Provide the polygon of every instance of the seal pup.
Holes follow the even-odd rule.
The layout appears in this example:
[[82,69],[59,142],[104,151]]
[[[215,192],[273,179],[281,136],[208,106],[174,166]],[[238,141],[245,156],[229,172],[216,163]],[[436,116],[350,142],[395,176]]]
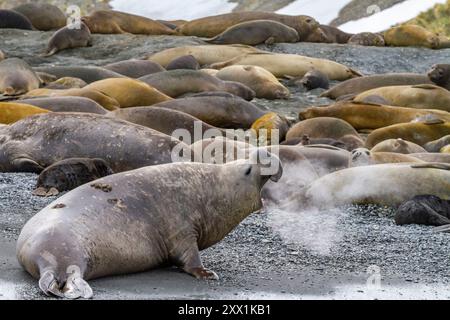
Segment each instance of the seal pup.
[[81,22],[80,24],[80,28],[75,28],[72,26],[67,26],[59,30],[50,38],[46,51],[40,56],[47,57],[51,56],[60,51],[67,49],[83,47],[88,47],[92,46],[92,39],[91,34],[89,28],[85,24]]

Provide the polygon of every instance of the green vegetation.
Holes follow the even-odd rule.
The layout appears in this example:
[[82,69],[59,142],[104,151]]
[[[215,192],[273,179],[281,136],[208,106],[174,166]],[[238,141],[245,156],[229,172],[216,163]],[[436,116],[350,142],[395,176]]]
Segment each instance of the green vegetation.
[[431,9],[427,11],[420,14],[419,16],[412,20],[407,22],[407,24],[416,24],[421,26],[433,32],[444,35],[450,36],[450,0],[447,0],[447,3],[443,4],[437,4]]

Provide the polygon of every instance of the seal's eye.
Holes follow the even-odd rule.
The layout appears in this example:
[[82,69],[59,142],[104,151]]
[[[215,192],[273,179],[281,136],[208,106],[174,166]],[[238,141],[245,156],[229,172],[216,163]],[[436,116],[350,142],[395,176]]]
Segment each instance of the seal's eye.
[[250,175],[251,171],[252,171],[252,167],[251,167],[247,168],[247,169],[245,173],[246,176]]
[[306,18],[306,23],[311,23],[312,21],[312,19],[308,18],[307,20]]

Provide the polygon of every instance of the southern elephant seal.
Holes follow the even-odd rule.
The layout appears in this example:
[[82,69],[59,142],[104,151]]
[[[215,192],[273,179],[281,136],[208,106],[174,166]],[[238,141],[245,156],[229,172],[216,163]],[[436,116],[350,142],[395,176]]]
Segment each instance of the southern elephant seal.
[[446,164],[422,163],[414,164],[383,164],[348,168],[330,174],[320,178],[312,183],[301,196],[309,206],[328,208],[351,204],[375,204],[396,207],[415,196],[425,194],[434,195],[444,199],[450,199],[449,187],[450,181],[450,166]]
[[16,58],[9,58],[0,62],[0,94],[7,95],[18,95],[23,94],[35,89],[39,88],[41,82],[38,76],[28,64],[24,61],[20,59]]
[[[300,84],[304,86],[307,90],[311,90],[319,88],[326,89],[330,88],[329,87],[329,79],[327,75],[320,71],[316,70],[311,70],[313,71],[308,71],[299,81]],[[295,83],[298,80],[294,80]]]
[[278,78],[282,78],[286,76],[297,77],[302,77],[308,72],[314,70],[320,71],[328,76],[330,80],[337,80],[341,81],[360,76],[362,75],[354,70],[341,64],[330,60],[314,58],[292,54],[269,53],[263,52],[259,52],[257,53],[251,53],[242,55],[226,61],[213,64],[209,67],[216,69],[220,69],[234,65],[252,65],[261,67],[267,70]]
[[149,75],[139,78],[139,80],[153,87],[170,97],[175,98],[190,93],[195,93],[207,91],[223,91],[231,93],[244,99],[250,101],[255,97],[255,92],[243,84],[236,82],[228,81],[224,81],[218,78],[197,70],[179,69],[181,70],[173,70]]
[[349,162],[350,152],[342,149],[330,146],[324,145],[307,145],[305,146],[294,146],[300,153],[308,159],[318,175],[323,176],[336,171],[348,168]]
[[134,34],[157,35],[176,35],[175,31],[156,21],[143,17],[122,12],[107,10],[93,11],[89,16],[84,16],[81,20],[88,26],[92,33],[105,34],[123,34],[127,33]]
[[160,65],[158,63],[147,60],[140,60],[132,59],[130,60],[121,61],[102,66],[106,69],[131,78],[139,78],[151,74],[165,71],[165,69]]
[[439,226],[450,225],[450,201],[441,199],[433,195],[418,195],[399,206],[395,215],[395,221],[397,225],[420,224],[420,225]]
[[447,147],[445,146],[450,145],[450,135],[447,135],[437,140],[426,143],[423,147],[429,152],[440,152],[442,148]]
[[188,54],[190,55],[187,55],[176,58],[169,63],[166,68],[169,72],[171,70],[184,69],[196,70],[200,69],[200,65],[196,58],[192,55]]
[[450,164],[450,154],[440,153],[432,153],[428,152],[426,153],[421,153],[411,154],[409,155],[425,162],[443,163],[447,163]]
[[348,44],[357,45],[367,46],[371,46],[384,47],[386,44],[383,35],[375,33],[367,32],[362,32],[364,33],[359,33],[352,36],[348,39]]
[[233,81],[242,83],[247,86],[255,92],[257,98],[274,99],[286,99],[290,97],[290,90],[281,84],[273,74],[263,68],[255,66],[235,65],[234,66],[226,67],[218,71],[215,76],[220,79],[227,81]]
[[41,72],[53,75],[58,78],[69,77],[77,78],[81,79],[87,83],[91,83],[93,82],[110,78],[123,78],[124,76],[120,74],[104,68],[91,66],[71,66],[67,67],[57,66],[52,66],[48,67],[38,67],[32,68],[37,72]]
[[284,141],[290,125],[289,121],[282,115],[278,114],[274,112],[268,112],[258,119],[252,124],[251,129],[255,131],[256,135],[262,144],[263,143],[269,145],[278,144],[282,141]]
[[63,77],[44,85],[45,89],[65,89],[82,88],[88,85],[87,84],[87,83],[81,79],[77,78],[69,77]]
[[417,163],[424,162],[414,157],[409,155],[399,153],[387,152],[374,152],[368,149],[364,148],[359,148],[352,151],[351,156],[349,162],[349,167],[365,166],[378,164],[395,163]]
[[178,140],[154,130],[122,120],[94,114],[80,113],[47,113],[28,117],[7,127],[1,131],[0,150],[0,172],[34,172],[39,173],[45,168],[60,160],[71,158],[100,158],[106,160],[114,172],[120,172],[153,165],[172,162],[172,149],[176,146],[189,155],[189,147]]
[[401,25],[403,26],[394,27],[385,32],[384,35],[385,42],[387,46],[410,47],[408,46],[420,47],[424,47],[432,49],[438,49],[440,45],[439,37],[435,34],[429,31],[422,27],[415,25]]
[[66,25],[67,19],[64,13],[57,7],[53,5],[44,3],[26,3],[13,8],[13,10],[20,13],[28,18],[34,27],[39,30],[44,31],[54,30],[62,28]]
[[33,30],[35,29],[31,22],[27,17],[20,13],[12,10],[8,10],[0,9],[0,29],[3,28],[19,29],[28,30]]
[[76,158],[72,158],[59,161],[44,169],[40,174],[38,178],[35,190],[33,191],[33,195],[40,196],[55,196],[64,191],[69,191],[84,184],[114,173],[106,162],[102,159]]
[[338,28],[332,26],[326,25],[321,24],[319,27],[325,34],[329,44],[330,43],[347,44],[348,40],[354,35],[343,31]]
[[50,112],[50,111],[31,105],[22,103],[14,102],[0,102],[0,124],[9,124],[14,123],[24,118],[37,114]]
[[371,149],[372,152],[387,152],[404,154],[421,153],[428,152],[422,147],[414,143],[399,138],[397,139],[388,139],[381,142],[377,144],[373,147]]
[[308,36],[303,40],[303,42],[322,43],[332,43],[332,40],[328,38],[328,37],[323,29],[319,27],[314,30],[310,32]]
[[218,280],[217,274],[203,266],[199,252],[219,242],[250,214],[261,209],[262,205],[260,193],[263,186],[270,179],[278,181],[282,174],[281,164],[272,172],[259,162],[243,160],[224,165],[196,163],[177,163],[143,168],[106,177],[72,190],[36,214],[22,229],[17,246],[17,257],[23,268],[39,281],[39,286],[44,293],[60,297],[73,298],[90,298],[94,294],[86,280],[107,276],[139,272],[154,269],[168,264],[177,266],[198,279]]
[[299,41],[300,39],[298,32],[294,29],[286,25],[276,21],[268,20],[254,20],[250,21],[242,22],[228,28],[220,34],[210,39],[204,39],[205,42],[213,44],[233,44],[256,45],[265,43],[267,45],[271,45],[277,43],[294,43]]
[[90,31],[88,27],[84,23],[80,23],[80,28],[75,28],[72,26],[67,26],[58,30],[53,34],[48,43],[46,51],[42,55],[43,57],[47,57],[51,56],[60,51],[67,49],[83,47],[88,47],[92,46],[92,39]]
[[319,24],[314,18],[303,15],[294,16],[278,14],[269,12],[264,12],[251,11],[247,12],[236,12],[207,17],[193,20],[184,24],[177,29],[182,35],[194,36],[208,38],[214,37],[223,32],[228,28],[240,23],[257,20],[269,20],[278,22],[288,26],[296,30],[298,33],[300,41],[305,40],[311,32],[318,28]]
[[109,111],[93,100],[87,98],[81,97],[66,97],[62,96],[60,97],[56,97],[40,98],[17,100],[14,102],[19,103],[27,104],[39,107],[50,111],[57,112],[81,112],[86,113],[105,114]]
[[382,87],[363,92],[355,97],[353,101],[358,102],[365,102],[366,97],[377,96],[382,98],[390,104],[388,105],[412,108],[425,109],[432,109],[450,111],[450,92],[443,88],[435,85],[423,84],[424,85],[402,86],[396,86]]
[[381,87],[391,86],[408,85],[433,84],[426,75],[410,73],[392,73],[390,74],[383,74],[366,76],[353,79],[347,80],[334,86],[322,94],[321,97],[327,97],[332,99],[336,99],[340,97],[351,95],[356,95],[365,91]]
[[431,68],[427,75],[430,80],[431,81],[437,85],[447,89],[448,90],[450,90],[450,64],[436,64]]

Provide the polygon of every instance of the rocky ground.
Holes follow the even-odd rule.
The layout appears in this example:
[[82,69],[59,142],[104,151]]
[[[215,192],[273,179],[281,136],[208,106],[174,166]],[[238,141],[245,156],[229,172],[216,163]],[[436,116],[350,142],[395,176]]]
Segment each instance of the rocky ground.
[[[213,298],[226,299],[346,299],[449,299],[450,265],[449,234],[433,234],[430,227],[416,226],[399,227],[394,224],[391,209],[370,206],[341,208],[328,212],[290,212],[271,210],[265,213],[252,215],[222,242],[202,253],[205,265],[218,273],[221,278],[218,282],[200,282],[172,268],[131,275],[96,280],[91,283],[98,299],[162,299],[166,298],[207,299]],[[141,57],[169,47],[202,43],[198,38],[129,36],[94,36],[94,47],[67,51],[50,58],[41,58],[37,55],[42,52],[51,33],[2,30],[0,36],[2,49],[8,56],[22,57],[33,65],[101,65],[115,61]],[[15,242],[22,227],[27,220],[54,199],[43,199],[30,195],[36,180],[35,174],[0,174],[0,299],[44,299],[33,280],[21,269],[15,257]],[[404,48],[371,48],[339,45],[301,44],[281,44],[265,49],[273,51],[294,53],[330,59],[346,64],[367,74],[390,72],[425,72],[432,64],[449,62],[450,50],[433,51],[426,49]],[[286,101],[256,101],[260,106],[294,117],[300,109],[313,104],[326,104],[329,100],[318,98],[319,91],[305,93],[302,89],[291,86],[293,97]]]

